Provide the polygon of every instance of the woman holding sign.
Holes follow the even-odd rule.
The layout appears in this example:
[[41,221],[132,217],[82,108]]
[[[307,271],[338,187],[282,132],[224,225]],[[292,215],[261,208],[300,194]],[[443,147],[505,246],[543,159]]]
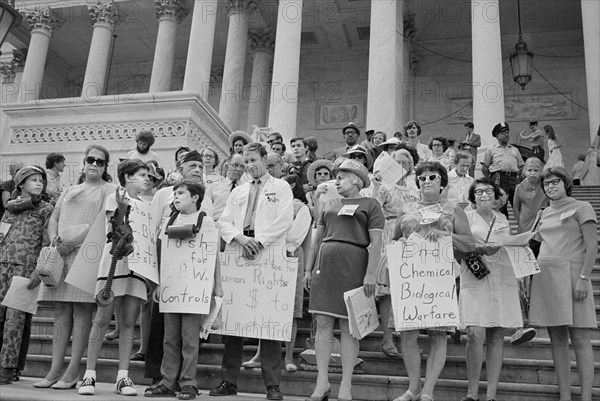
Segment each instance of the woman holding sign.
[[[459,234],[469,238],[471,234],[465,213],[460,206],[453,207],[447,202],[442,201],[441,193],[448,184],[448,175],[446,170],[439,162],[425,162],[418,165],[416,169],[416,183],[420,191],[421,200],[409,203],[399,212],[395,227],[394,238],[406,241],[412,233],[417,233],[428,241],[437,242],[441,237]],[[430,352],[428,356],[425,382],[421,391],[421,378],[420,374],[421,356],[417,342],[419,330],[401,330],[401,345],[403,358],[409,377],[409,390],[393,401],[433,400],[433,391],[438,378],[445,364],[447,343],[446,335],[447,330],[453,331],[453,328],[441,327],[434,329],[428,329],[428,335],[431,342]],[[454,281],[453,275],[447,279]],[[395,284],[392,281],[391,285],[393,290]]]
[[[364,285],[365,294],[369,297],[374,296],[376,283],[375,275],[381,251],[381,238],[385,220],[380,206],[374,198],[362,198],[358,191],[370,185],[368,170],[359,162],[349,159],[342,162],[337,171],[337,189],[342,198],[333,200],[325,204],[318,219],[315,239],[307,257],[306,275],[304,279],[305,285],[310,291],[309,313],[316,314],[317,327],[315,346],[318,372],[317,383],[309,401],[328,401],[331,392],[328,376],[328,367],[333,345],[332,339],[335,319],[339,319],[341,334],[341,352],[343,373],[338,398],[340,400],[351,400],[351,382],[354,366],[359,350],[359,340],[350,335],[348,316],[343,296],[344,292],[355,289]],[[313,250],[320,246],[318,256]]]
[[561,167],[552,167],[543,171],[540,178],[544,192],[550,200],[550,206],[543,211],[539,223],[539,232],[536,240],[542,240],[538,260],[541,272],[533,277],[530,302],[529,318],[532,325],[547,327],[552,347],[553,360],[558,381],[561,400],[571,400],[571,392],[569,338],[575,352],[581,388],[581,401],[591,401],[594,376],[594,357],[590,337],[590,329],[597,329],[597,324],[593,292],[590,276],[597,254],[597,218],[591,204],[571,198],[572,183],[567,171]]
[[[478,401],[479,382],[484,356],[484,342],[486,342],[486,355],[487,387],[486,400],[495,400],[502,364],[502,353],[504,337],[504,328],[515,328],[523,326],[518,289],[518,283],[507,250],[502,247],[497,254],[490,257],[482,256],[483,261],[490,271],[489,275],[477,277],[463,261],[460,272],[460,298],[459,302],[461,326],[467,332],[466,355],[468,382],[468,393],[461,401]],[[492,179],[476,179],[469,189],[469,201],[476,206],[476,210],[465,211],[474,238],[478,244],[493,243],[496,236],[510,236],[510,227],[507,219],[503,214],[493,209],[495,200],[500,199],[500,188]]]

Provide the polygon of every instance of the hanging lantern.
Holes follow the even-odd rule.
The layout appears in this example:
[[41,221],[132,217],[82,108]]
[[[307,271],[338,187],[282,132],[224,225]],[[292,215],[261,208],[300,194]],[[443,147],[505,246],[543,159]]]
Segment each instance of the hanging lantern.
[[523,40],[521,36],[519,36],[519,40],[515,46],[515,51],[510,56],[510,60],[514,82],[515,82],[521,86],[524,91],[526,84],[532,80],[532,74],[534,53],[527,48],[527,44]]
[[[10,4],[4,0],[0,0],[0,46],[3,44],[10,30],[13,26],[17,26],[21,24],[22,17],[16,9]],[[14,4],[14,0],[12,3]]]

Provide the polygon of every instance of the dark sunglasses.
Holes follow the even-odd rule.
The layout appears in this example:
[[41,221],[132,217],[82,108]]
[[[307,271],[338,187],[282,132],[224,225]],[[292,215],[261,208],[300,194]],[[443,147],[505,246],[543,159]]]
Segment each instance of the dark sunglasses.
[[85,161],[86,163],[91,165],[95,163],[96,163],[96,166],[100,167],[104,167],[106,164],[106,160],[102,159],[99,159],[91,156],[87,156],[85,159]]

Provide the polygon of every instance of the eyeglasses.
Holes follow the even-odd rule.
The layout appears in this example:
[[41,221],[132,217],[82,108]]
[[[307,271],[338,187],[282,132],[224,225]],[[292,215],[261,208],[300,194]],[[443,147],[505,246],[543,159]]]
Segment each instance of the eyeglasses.
[[430,174],[432,175],[424,176],[418,176],[417,179],[422,182],[426,182],[428,180],[430,181],[434,181],[442,177],[439,176],[441,175],[435,174]]
[[442,144],[438,143],[434,143],[433,142],[432,147],[442,147]]
[[97,167],[104,167],[106,164],[106,160],[102,159],[99,159],[91,156],[87,156],[85,159],[85,161],[86,163],[91,165],[95,163]]
[[211,154],[204,154],[203,153],[202,158],[211,159],[215,159],[215,156]]
[[353,130],[348,130],[344,132],[343,135],[347,136],[348,135],[358,135],[358,133]]
[[484,193],[488,195],[493,195],[495,191],[494,190],[493,188],[489,188],[485,189],[478,189],[474,191],[475,195],[480,196],[482,196]]
[[558,186],[561,181],[561,179],[554,179],[552,180],[544,181],[543,184],[544,187],[546,188],[550,186]]

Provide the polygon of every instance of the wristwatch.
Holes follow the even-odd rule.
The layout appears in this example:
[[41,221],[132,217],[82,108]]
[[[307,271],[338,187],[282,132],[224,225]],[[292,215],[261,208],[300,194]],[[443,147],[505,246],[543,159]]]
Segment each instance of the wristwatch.
[[579,278],[583,280],[589,281],[589,278],[582,274],[578,276],[580,277]]

